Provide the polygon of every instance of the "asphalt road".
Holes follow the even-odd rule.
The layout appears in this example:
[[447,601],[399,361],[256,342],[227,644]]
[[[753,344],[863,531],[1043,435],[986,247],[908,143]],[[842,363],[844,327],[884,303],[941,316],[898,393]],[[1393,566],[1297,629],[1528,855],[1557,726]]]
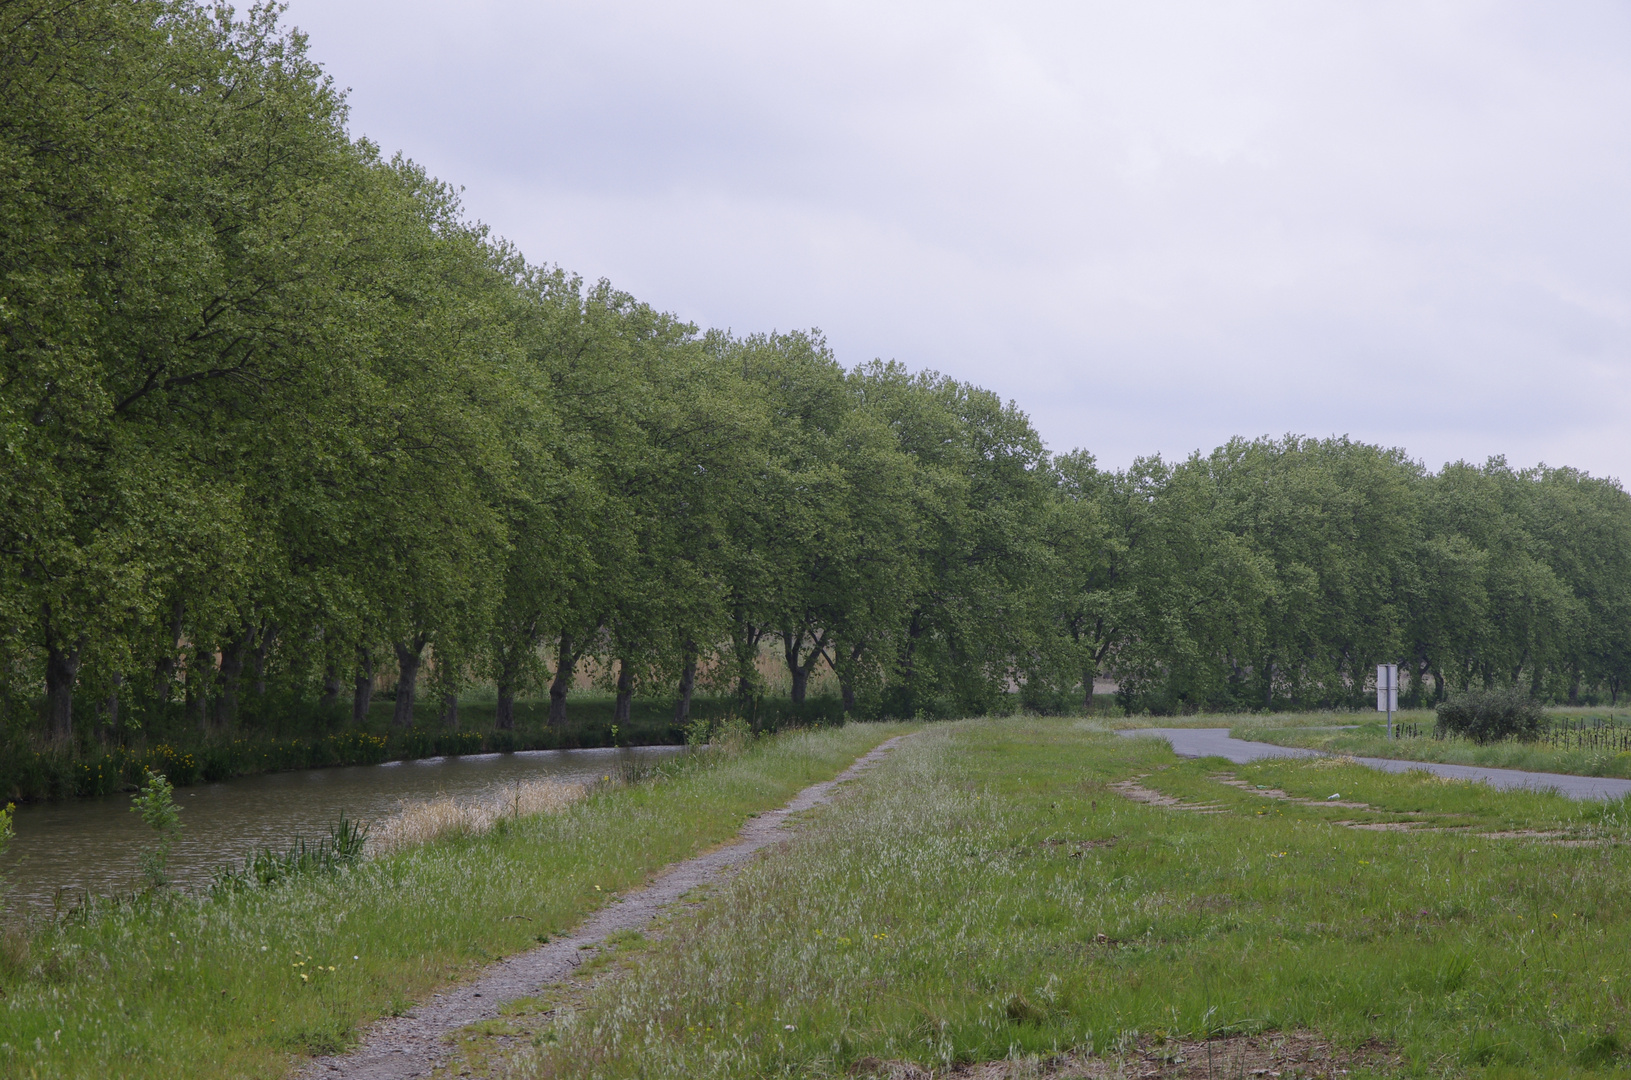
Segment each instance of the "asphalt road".
[[[1631,795],[1631,780],[1378,758],[1356,757],[1355,762],[1380,770],[1397,773],[1420,769],[1442,777],[1486,783],[1498,789],[1554,790],[1570,798],[1613,800]],[[1151,728],[1122,731],[1122,735],[1132,737],[1154,736],[1168,741],[1177,755],[1185,757],[1222,757],[1236,763],[1244,763],[1262,758],[1323,756],[1320,752],[1232,738],[1227,728],[1196,729],[1174,728]]]

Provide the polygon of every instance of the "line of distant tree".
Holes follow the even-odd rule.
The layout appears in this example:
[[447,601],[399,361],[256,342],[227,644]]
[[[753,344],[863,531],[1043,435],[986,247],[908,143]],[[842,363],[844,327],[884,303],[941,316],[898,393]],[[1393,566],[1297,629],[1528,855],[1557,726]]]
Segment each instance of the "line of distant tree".
[[380,672],[397,675],[396,722],[411,724],[416,696],[435,695],[453,722],[462,686],[495,685],[499,727],[512,723],[515,698],[547,688],[556,720],[586,659],[608,674],[624,713],[633,694],[673,696],[682,719],[700,675],[746,700],[763,691],[761,651],[779,649],[798,702],[817,669],[830,669],[851,714],[904,716],[982,713],[1015,689],[1035,708],[1090,698],[1094,675],[1115,676],[1127,707],[1165,710],[1359,705],[1376,662],[1398,661],[1418,702],[1467,686],[1518,683],[1558,700],[1620,693],[1631,670],[1631,501],[1617,483],[1570,470],[1455,464],[1433,475],[1400,452],[1343,440],[1237,440],[1209,455],[1103,471],[1085,451],[1050,457],[1022,411],[973,385],[879,361],[845,370],[815,331],[738,336],[694,327],[609,286],[535,264],[464,217],[452,189],[344,131],[344,101],[267,4],[239,16],[184,0],[9,0],[0,6],[0,699],[6,721],[63,740],[88,701],[114,724],[183,713],[207,728],[231,729],[248,703],[276,692],[365,717]]

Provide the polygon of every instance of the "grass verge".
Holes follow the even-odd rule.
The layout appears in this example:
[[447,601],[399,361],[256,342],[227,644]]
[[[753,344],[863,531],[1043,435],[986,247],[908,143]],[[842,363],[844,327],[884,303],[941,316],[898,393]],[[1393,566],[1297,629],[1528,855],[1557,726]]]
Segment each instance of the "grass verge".
[[[1107,736],[1078,721],[970,721],[934,729],[902,746],[835,804],[819,809],[796,841],[720,888],[709,902],[584,996],[513,1026],[503,1054],[468,1058],[472,1072],[518,1077],[712,1077],[897,1075],[987,1060],[1013,1064],[980,1076],[1048,1075],[1067,1054],[1083,1075],[1114,1075],[1124,1062],[1139,1076],[1199,1076],[1202,1047],[1293,1076],[1274,1046],[1300,1046],[1318,1075],[1594,1076],[1624,1066],[1631,982],[1622,959],[1631,948],[1629,807],[1369,770],[1330,759],[1252,763],[1177,760],[1164,742]],[[1129,783],[1180,805],[1159,806],[1127,797]]]
[[[1388,740],[1384,724],[1363,713],[1364,722],[1349,730],[1283,724],[1235,723],[1230,727],[1233,737],[1319,750],[1336,754],[1594,776],[1631,778],[1631,752],[1610,747],[1557,745],[1548,741],[1526,742],[1508,739],[1483,745],[1462,737],[1433,737],[1434,713],[1424,710],[1400,715],[1404,723],[1413,725],[1418,734]],[[1622,731],[1627,717],[1604,710],[1547,711],[1554,724],[1602,718]]]
[[277,1077],[302,1055],[340,1051],[371,1019],[402,1010],[432,989],[571,927],[618,892],[639,885],[653,872],[735,835],[749,815],[779,806],[805,785],[830,777],[901,728],[871,724],[762,738],[734,759],[666,781],[602,790],[556,813],[500,822],[485,835],[451,838],[370,860],[353,869],[215,897],[161,896],[101,908],[0,949],[0,1075],[10,1077]]

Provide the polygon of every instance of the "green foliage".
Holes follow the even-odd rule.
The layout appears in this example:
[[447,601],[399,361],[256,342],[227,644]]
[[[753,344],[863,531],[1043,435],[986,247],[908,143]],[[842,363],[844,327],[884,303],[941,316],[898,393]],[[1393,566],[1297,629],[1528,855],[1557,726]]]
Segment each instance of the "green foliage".
[[328,836],[309,841],[298,837],[284,852],[263,848],[246,857],[241,868],[226,866],[216,868],[211,888],[214,894],[256,887],[266,888],[302,874],[333,872],[355,865],[362,856],[368,834],[366,826],[342,817],[330,828]]
[[1546,724],[1545,714],[1540,704],[1524,689],[1517,687],[1468,690],[1437,706],[1437,729],[1440,734],[1460,735],[1479,743],[1489,743],[1504,739],[1533,740],[1541,734]]
[[173,800],[173,787],[163,774],[148,772],[145,785],[132,798],[131,811],[139,814],[143,822],[157,833],[158,839],[154,849],[142,854],[141,863],[143,872],[151,888],[162,888],[168,884],[167,871],[168,856],[176,834],[182,826],[180,819],[180,808]]
[[[1631,500],[1617,483],[1572,470],[1454,463],[1433,474],[1400,451],[1339,439],[1235,439],[1210,453],[1104,471],[1085,450],[1052,456],[1016,403],[937,373],[877,361],[846,369],[816,330],[735,335],[693,326],[614,287],[529,261],[464,215],[454,187],[346,132],[345,101],[271,3],[242,12],[185,0],[91,0],[60,11],[41,0],[0,8],[0,409],[0,724],[0,791],[35,797],[118,791],[155,768],[178,784],[266,769],[544,744],[518,714],[547,691],[551,746],[583,741],[567,703],[585,672],[619,703],[595,736],[634,734],[633,700],[665,704],[677,740],[699,681],[757,728],[845,719],[1090,710],[1094,678],[1115,678],[1122,710],[1170,713],[1362,706],[1375,663],[1400,662],[1410,703],[1425,707],[1471,685],[1521,685],[1543,700],[1617,700],[1631,677]],[[470,689],[494,688],[490,731],[468,725]],[[388,735],[369,726],[375,692],[392,706]]]

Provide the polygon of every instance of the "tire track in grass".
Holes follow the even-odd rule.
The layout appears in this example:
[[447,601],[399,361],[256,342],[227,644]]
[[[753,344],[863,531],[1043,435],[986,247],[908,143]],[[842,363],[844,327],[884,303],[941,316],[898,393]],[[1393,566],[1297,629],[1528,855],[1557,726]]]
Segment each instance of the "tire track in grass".
[[617,898],[590,917],[572,933],[487,967],[475,981],[440,993],[398,1017],[385,1018],[368,1031],[357,1048],[347,1054],[314,1058],[295,1074],[301,1080],[399,1080],[427,1075],[450,1058],[454,1050],[446,1039],[466,1025],[499,1017],[501,1006],[513,1000],[537,995],[545,986],[565,980],[610,935],[625,931],[643,931],[691,890],[715,882],[744,864],[755,852],[788,836],[783,826],[789,816],[830,801],[837,786],[859,775],[909,736],[892,737],[856,760],[834,779],[809,786],[778,809],[757,815],[737,834],[736,841],[672,866],[646,887]]

